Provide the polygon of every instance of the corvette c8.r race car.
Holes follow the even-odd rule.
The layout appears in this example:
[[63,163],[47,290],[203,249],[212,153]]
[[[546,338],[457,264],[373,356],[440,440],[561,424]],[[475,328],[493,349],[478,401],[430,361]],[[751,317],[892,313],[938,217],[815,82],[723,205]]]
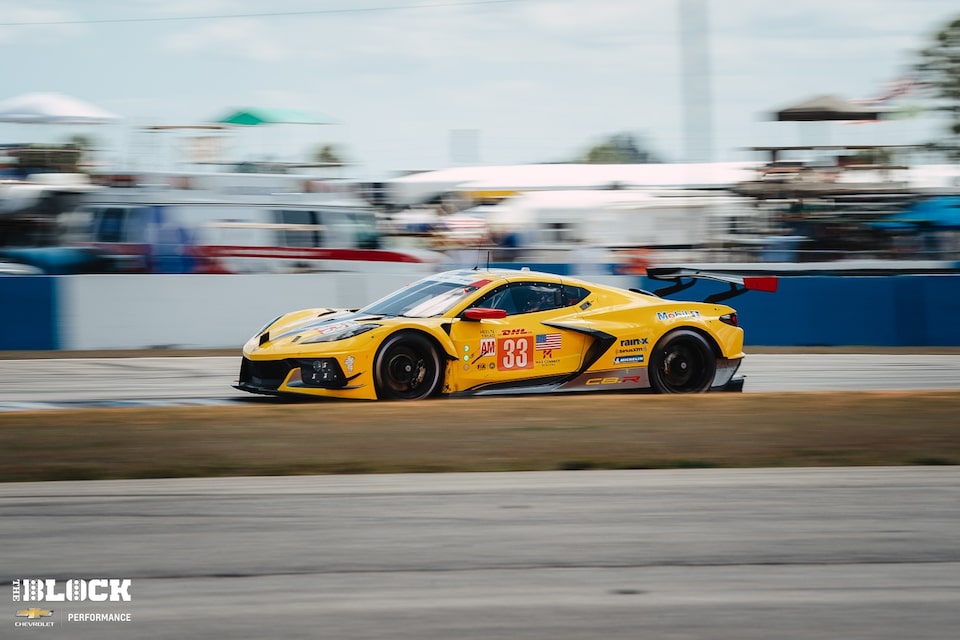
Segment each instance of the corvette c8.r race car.
[[[272,321],[245,344],[237,389],[275,395],[296,394],[336,398],[414,400],[439,395],[453,396],[518,393],[648,390],[661,393],[692,393],[712,390],[742,390],[743,379],[734,377],[743,358],[743,334],[734,309],[718,302],[750,288],[775,290],[775,279],[722,276],[682,271],[663,278],[676,283],[655,293],[600,285],[568,277],[525,270],[453,270],[426,277],[360,309],[317,308],[291,312]],[[681,302],[660,297],[686,288],[683,278],[705,277],[729,283],[730,290],[699,302]]]

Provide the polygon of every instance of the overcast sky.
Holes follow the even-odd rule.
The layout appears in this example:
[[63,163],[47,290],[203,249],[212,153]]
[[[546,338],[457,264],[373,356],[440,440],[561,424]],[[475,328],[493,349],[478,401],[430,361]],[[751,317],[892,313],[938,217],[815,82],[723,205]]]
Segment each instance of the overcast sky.
[[[339,124],[324,126],[285,126],[239,132],[231,137],[231,153],[237,160],[267,155],[287,160],[305,160],[309,150],[323,143],[336,143],[353,163],[356,177],[376,178],[398,170],[438,168],[472,160],[486,165],[570,160],[610,134],[633,133],[666,160],[685,161],[691,147],[685,136],[680,6],[706,6],[709,69],[695,75],[709,80],[712,143],[706,151],[713,160],[750,160],[743,147],[777,144],[921,142],[930,136],[936,124],[930,116],[868,125],[804,125],[768,122],[770,111],[821,93],[853,98],[874,98],[907,69],[915,52],[960,11],[957,0],[807,0],[798,4],[763,0],[499,0],[165,0],[0,0],[0,55],[4,61],[0,100],[29,92],[61,91],[121,115],[121,124],[82,131],[107,142],[114,162],[144,162],[142,154],[153,147],[137,129],[146,125],[206,123],[236,108],[251,106],[297,108],[329,116]],[[0,142],[27,142],[69,133],[34,126],[2,124]],[[469,131],[458,153],[450,152],[453,131]],[[702,144],[708,128],[694,132]]]

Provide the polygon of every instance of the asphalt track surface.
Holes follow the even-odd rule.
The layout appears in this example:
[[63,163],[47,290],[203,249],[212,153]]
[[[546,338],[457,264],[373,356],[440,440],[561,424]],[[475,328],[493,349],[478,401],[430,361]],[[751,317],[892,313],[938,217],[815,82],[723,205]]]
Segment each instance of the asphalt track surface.
[[[138,358],[43,359],[0,360],[0,411],[60,408],[82,406],[156,406],[232,404],[256,398],[231,387],[238,376],[240,357],[146,357]],[[752,354],[747,357],[740,371],[746,378],[745,392],[960,389],[960,355],[878,354]]]
[[[765,469],[761,470],[673,470],[194,479],[0,484],[0,578],[9,590],[15,578],[57,579],[96,578],[130,579],[130,602],[42,603],[53,629],[18,629],[16,612],[29,604],[6,599],[0,637],[257,639],[288,638],[432,640],[496,638],[538,640],[637,638],[744,640],[796,639],[933,640],[956,638],[960,622],[960,469],[951,467]],[[131,622],[70,622],[70,613],[130,613]]]
[[[0,629],[2,639],[41,634],[67,638],[297,638],[434,640],[639,638],[939,640],[955,637],[960,626],[960,467],[873,468],[593,471],[528,473],[189,479],[0,484],[0,583],[26,578],[69,579],[130,579],[131,602],[7,602]],[[233,404],[249,397],[230,388],[239,361],[235,357],[0,361],[0,409],[133,404]],[[953,389],[960,387],[960,355],[756,354],[745,362],[746,392],[834,390]],[[49,613],[50,629],[21,628],[17,612],[36,605]],[[131,622],[74,622],[69,614],[131,614]]]

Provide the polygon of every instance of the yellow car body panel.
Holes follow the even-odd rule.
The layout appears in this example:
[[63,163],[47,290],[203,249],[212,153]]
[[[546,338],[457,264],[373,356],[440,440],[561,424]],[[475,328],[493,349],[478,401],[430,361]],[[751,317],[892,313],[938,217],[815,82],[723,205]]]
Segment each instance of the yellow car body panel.
[[[729,384],[743,356],[743,331],[736,325],[734,309],[722,304],[678,301],[553,274],[506,270],[473,271],[459,270],[427,277],[360,310],[306,309],[281,316],[251,338],[243,347],[243,363],[237,387],[251,392],[355,399],[416,398],[434,395],[645,389],[665,391],[701,391]],[[687,385],[684,367],[703,368],[705,377]],[[649,368],[652,358],[665,372],[652,377]]]

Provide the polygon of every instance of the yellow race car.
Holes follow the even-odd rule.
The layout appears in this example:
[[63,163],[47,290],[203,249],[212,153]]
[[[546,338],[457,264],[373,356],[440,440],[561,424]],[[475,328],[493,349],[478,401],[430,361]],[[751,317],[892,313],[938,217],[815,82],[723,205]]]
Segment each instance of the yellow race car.
[[426,277],[358,310],[316,308],[289,313],[273,320],[245,344],[237,388],[249,392],[278,395],[293,394],[336,398],[414,400],[439,395],[451,396],[520,393],[649,390],[662,393],[687,393],[742,389],[743,379],[734,377],[743,358],[743,331],[738,325],[736,310],[717,301],[751,287],[770,290],[768,279],[752,279],[679,272],[665,277],[679,283],[660,291],[669,293],[686,287],[683,278],[709,277],[729,283],[730,291],[703,302],[679,302],[647,291],[628,290],[556,275],[525,270],[488,269],[451,271]]

